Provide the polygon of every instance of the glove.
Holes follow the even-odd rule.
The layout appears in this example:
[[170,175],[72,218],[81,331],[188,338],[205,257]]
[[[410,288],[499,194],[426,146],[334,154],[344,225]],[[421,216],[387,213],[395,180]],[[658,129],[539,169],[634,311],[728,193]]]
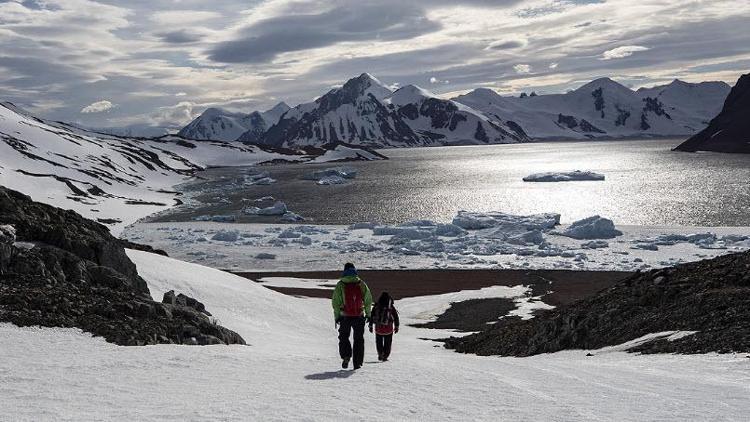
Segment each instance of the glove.
[[373,326],[371,323],[369,326],[369,332],[372,333],[373,331]]
[[399,332],[399,328],[397,325],[394,330],[394,333],[398,333]]

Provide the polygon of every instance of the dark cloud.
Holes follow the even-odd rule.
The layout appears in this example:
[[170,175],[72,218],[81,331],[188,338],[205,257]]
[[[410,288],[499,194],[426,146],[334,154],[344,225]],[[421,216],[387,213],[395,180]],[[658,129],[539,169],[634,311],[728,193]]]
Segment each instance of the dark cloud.
[[217,44],[209,51],[209,58],[217,62],[232,63],[260,63],[269,61],[282,53],[323,47],[346,41],[387,40],[407,39],[435,31],[441,28],[440,24],[425,17],[422,10],[412,6],[407,2],[387,2],[379,4],[361,4],[346,8],[342,7],[316,14],[279,16],[261,21],[243,29],[237,39]]
[[161,40],[167,43],[174,44],[184,44],[193,43],[198,41],[202,39],[202,36],[199,34],[190,32],[187,30],[182,29],[168,32],[161,32],[156,34]]

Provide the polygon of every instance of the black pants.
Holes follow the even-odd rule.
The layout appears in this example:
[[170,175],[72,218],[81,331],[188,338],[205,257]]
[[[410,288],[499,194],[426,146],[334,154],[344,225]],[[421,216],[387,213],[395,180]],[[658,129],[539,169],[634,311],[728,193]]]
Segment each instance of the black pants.
[[[353,358],[353,365],[356,367],[361,367],[364,359],[364,341],[365,317],[344,317],[340,318],[339,335],[339,351],[342,359]],[[353,333],[353,350],[349,338],[351,330]]]
[[376,334],[376,346],[379,357],[383,359],[387,359],[391,352],[393,334],[386,335],[382,335]]

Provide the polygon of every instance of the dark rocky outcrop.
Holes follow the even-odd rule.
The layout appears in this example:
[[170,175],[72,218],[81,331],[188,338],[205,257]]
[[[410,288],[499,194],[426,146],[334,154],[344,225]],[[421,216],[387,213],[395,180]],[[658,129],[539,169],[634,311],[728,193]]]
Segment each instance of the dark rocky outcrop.
[[175,296],[174,303],[159,303],[152,300],[146,282],[138,275],[136,267],[126,254],[121,242],[110,234],[106,227],[82,217],[77,213],[34,202],[27,196],[0,186],[0,322],[8,322],[21,326],[76,327],[120,345],[140,345],[164,343],[193,344],[244,344],[244,340],[236,333],[218,325],[205,310],[205,306],[196,300],[183,295]]
[[638,273],[591,297],[543,313],[535,318],[525,321],[515,318],[506,318],[485,331],[465,337],[446,339],[446,347],[462,352],[485,355],[527,356],[569,349],[595,349],[624,343],[649,334],[676,330],[698,332],[673,341],[665,339],[646,343],[629,350],[645,353],[669,353],[750,352],[750,251],[643,273]]
[[675,148],[675,150],[692,152],[699,151],[709,151],[733,153],[750,153],[750,105],[750,73],[741,76],[730,92],[721,111],[710,123],[706,128]]

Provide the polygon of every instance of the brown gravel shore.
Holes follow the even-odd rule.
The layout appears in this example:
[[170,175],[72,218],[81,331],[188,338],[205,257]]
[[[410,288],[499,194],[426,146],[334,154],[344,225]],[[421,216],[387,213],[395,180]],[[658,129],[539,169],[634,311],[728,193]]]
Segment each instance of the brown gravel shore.
[[[553,270],[489,270],[361,270],[359,274],[376,296],[383,291],[388,291],[395,299],[447,293],[493,286],[506,286],[527,285],[532,286],[535,295],[543,295],[543,302],[556,306],[563,305],[588,296],[612,285],[631,274],[623,272]],[[254,281],[264,277],[291,277],[309,279],[338,279],[340,272],[240,272],[234,273]],[[320,289],[288,288],[268,287],[285,294],[312,297],[330,297],[332,291]]]

